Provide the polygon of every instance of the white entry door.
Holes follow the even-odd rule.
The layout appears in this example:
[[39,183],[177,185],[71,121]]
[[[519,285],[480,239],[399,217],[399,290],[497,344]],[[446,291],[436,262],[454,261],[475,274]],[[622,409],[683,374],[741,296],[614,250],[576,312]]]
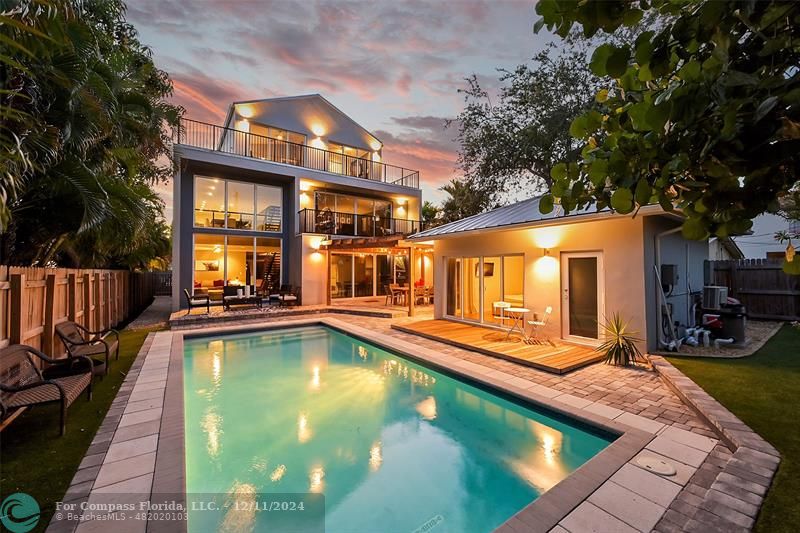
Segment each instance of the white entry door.
[[601,337],[601,322],[604,312],[603,267],[602,252],[582,252],[578,253],[561,253],[562,320],[562,334],[565,339],[592,344],[599,344]]

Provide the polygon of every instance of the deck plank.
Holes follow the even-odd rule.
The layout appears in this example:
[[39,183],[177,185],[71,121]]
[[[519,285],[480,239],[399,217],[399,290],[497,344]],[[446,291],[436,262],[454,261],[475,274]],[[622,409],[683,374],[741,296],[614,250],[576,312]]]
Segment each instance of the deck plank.
[[509,340],[505,340],[506,331],[449,320],[434,319],[402,324],[393,324],[392,328],[462,348],[501,358],[557,374],[562,374],[602,360],[604,356],[590,347],[558,342],[551,344],[525,344],[516,333]]

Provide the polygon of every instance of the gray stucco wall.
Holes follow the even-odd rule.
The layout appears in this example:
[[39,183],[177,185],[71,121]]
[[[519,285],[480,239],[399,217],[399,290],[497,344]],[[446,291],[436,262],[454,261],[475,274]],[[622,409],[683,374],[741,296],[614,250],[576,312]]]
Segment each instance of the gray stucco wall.
[[680,221],[663,216],[645,217],[644,234],[644,262],[647,304],[646,308],[648,349],[653,350],[658,348],[657,337],[661,322],[661,314],[657,304],[660,300],[659,287],[654,269],[656,262],[656,243],[658,234],[671,230],[679,231],[660,236],[660,264],[672,264],[677,265],[678,280],[666,302],[672,304],[672,319],[686,326],[691,321],[692,292],[702,291],[704,276],[704,263],[708,258],[708,240],[694,241],[685,239],[678,229],[681,225]]

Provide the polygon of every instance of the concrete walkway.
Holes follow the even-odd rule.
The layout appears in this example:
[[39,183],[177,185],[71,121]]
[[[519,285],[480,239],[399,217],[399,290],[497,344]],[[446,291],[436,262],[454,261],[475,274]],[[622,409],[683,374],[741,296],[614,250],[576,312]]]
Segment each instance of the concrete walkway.
[[168,324],[171,312],[171,297],[167,296],[155,296],[153,303],[128,325],[126,329],[132,330],[156,327],[157,326],[165,326]]

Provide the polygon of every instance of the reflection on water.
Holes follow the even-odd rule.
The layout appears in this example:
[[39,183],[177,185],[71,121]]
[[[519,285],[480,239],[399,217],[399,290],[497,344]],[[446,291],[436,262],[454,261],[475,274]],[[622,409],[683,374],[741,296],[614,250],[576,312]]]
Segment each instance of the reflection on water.
[[[254,530],[256,509],[255,506],[257,490],[254,485],[247,483],[236,481],[227,493],[229,495],[227,507],[219,529],[220,532],[240,533]],[[233,501],[239,502],[234,506]]]
[[[484,532],[494,528],[565,477],[608,444],[608,440],[486,392],[339,333],[317,327],[254,335],[244,334],[213,341],[199,339],[186,341],[185,389],[187,492],[212,493],[239,490],[258,492],[321,492],[326,496],[326,531],[412,531],[434,516],[441,517],[435,531]],[[190,530],[213,530],[239,523],[258,530],[259,515],[217,516],[207,513],[190,515]]]

